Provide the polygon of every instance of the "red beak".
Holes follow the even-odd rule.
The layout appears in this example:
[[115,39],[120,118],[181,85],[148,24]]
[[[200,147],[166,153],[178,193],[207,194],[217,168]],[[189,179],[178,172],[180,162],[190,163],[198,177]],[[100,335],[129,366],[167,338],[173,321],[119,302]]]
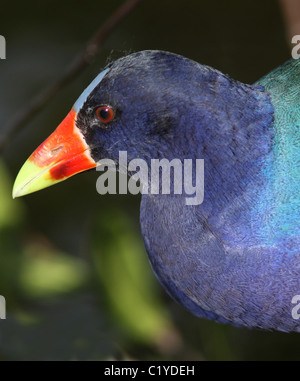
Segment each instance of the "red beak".
[[13,191],[13,197],[18,197],[44,188],[53,185],[58,182],[62,181],[78,173],[96,167],[97,163],[91,158],[89,148],[85,141],[83,136],[76,125],[76,112],[73,108],[57,128],[33,153],[22,167],[16,179]]

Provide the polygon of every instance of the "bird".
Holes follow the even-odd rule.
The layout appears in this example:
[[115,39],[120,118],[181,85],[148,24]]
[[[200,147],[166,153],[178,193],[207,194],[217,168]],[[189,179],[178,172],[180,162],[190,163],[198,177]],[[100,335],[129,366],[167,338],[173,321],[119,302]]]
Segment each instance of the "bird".
[[118,164],[120,151],[126,151],[129,161],[139,157],[150,166],[152,159],[166,160],[202,159],[204,163],[204,199],[199,205],[187,205],[185,192],[164,194],[142,194],[140,208],[141,233],[151,266],[158,280],[171,297],[194,315],[217,322],[252,329],[289,332],[300,332],[300,279],[299,198],[300,162],[299,152],[300,132],[300,60],[290,59],[253,84],[245,84],[215,69],[174,53],[160,50],[145,50],[129,54],[108,63],[78,98],[65,118],[56,129],[33,153],[20,170],[13,188],[13,197],[19,197],[60,182],[80,172],[96,168],[101,159],[108,158]]

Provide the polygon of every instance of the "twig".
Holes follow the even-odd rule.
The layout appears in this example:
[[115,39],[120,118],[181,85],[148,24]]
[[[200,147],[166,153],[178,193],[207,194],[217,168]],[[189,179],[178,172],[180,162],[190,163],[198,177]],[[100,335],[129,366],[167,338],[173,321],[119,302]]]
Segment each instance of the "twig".
[[120,6],[97,31],[92,38],[88,41],[83,50],[75,59],[65,73],[52,84],[36,96],[10,120],[4,130],[5,134],[0,141],[0,152],[3,150],[13,136],[22,129],[24,125],[28,123],[45,105],[50,100],[64,87],[74,79],[91,61],[97,53],[105,41],[114,29],[142,0],[128,0]]

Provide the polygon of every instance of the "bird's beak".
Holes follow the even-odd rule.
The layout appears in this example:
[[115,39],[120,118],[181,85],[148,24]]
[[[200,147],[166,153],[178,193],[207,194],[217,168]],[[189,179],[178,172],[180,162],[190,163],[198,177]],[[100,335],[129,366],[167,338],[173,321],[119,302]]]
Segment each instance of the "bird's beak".
[[25,163],[21,169],[16,179],[13,189],[13,197],[19,197],[39,190],[55,184],[64,180],[80,172],[96,167],[97,163],[92,159],[89,153],[89,148],[76,124],[76,112],[73,108],[66,117],[53,133],[37,148]]

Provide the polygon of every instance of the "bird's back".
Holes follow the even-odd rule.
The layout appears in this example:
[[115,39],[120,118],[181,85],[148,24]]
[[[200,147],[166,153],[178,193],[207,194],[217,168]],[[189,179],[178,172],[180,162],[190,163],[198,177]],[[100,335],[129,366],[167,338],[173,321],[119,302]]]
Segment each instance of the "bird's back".
[[290,60],[258,81],[255,85],[262,85],[270,95],[272,104],[274,108],[274,127],[275,133],[272,150],[272,154],[264,165],[263,170],[267,186],[262,190],[255,208],[252,212],[252,218],[262,218],[263,223],[257,225],[259,231],[257,233],[262,243],[281,245],[289,250],[299,252],[300,214],[300,99],[300,60]]

